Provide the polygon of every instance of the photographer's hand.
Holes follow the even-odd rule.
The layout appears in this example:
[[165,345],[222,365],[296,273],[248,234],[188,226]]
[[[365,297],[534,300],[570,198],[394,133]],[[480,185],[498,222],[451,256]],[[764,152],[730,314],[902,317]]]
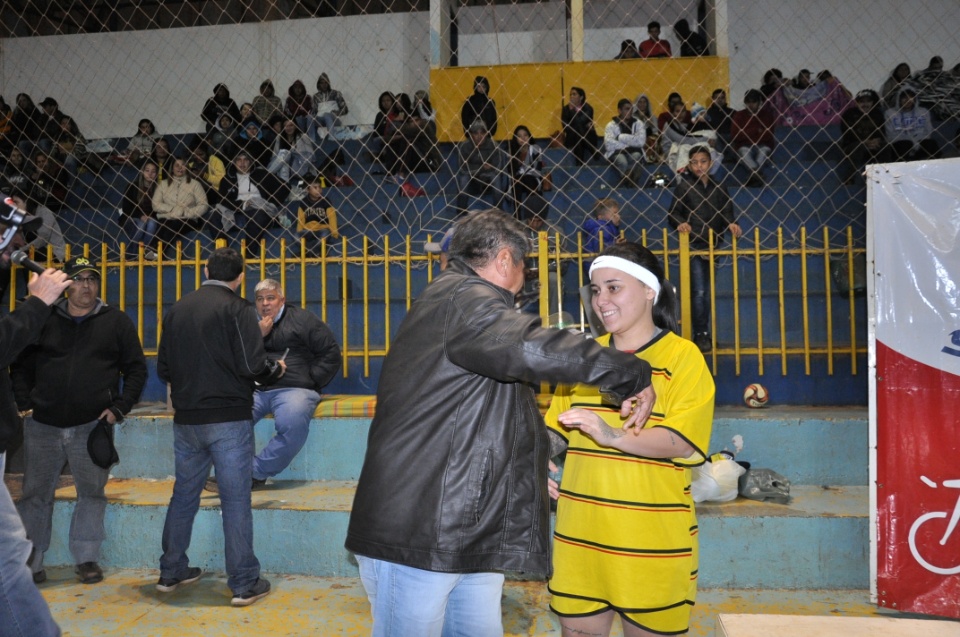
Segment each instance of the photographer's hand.
[[28,284],[28,289],[31,295],[37,297],[47,305],[51,305],[59,299],[72,282],[63,271],[55,269],[48,268],[41,274],[31,274]]

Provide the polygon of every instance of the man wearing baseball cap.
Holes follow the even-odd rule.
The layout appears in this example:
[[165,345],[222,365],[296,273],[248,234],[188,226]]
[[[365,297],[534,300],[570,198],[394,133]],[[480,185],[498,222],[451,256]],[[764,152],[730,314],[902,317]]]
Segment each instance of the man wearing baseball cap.
[[[0,481],[0,598],[7,602],[0,605],[0,625],[5,633],[18,636],[26,634],[48,637],[60,636],[60,631],[52,617],[45,601],[32,582],[26,563],[32,547],[25,534],[21,520],[4,482]],[[11,386],[7,368],[24,346],[37,338],[51,310],[51,304],[60,297],[68,282],[66,275],[59,270],[48,269],[40,275],[31,275],[28,284],[30,295],[14,312],[0,318],[0,477],[4,472],[6,450],[14,448],[14,441],[20,433],[21,423]],[[6,208],[0,205],[0,276],[9,281],[10,260],[13,251],[23,246],[25,242],[19,228],[24,224],[38,223],[27,219],[8,199]]]
[[104,578],[99,562],[104,533],[105,493],[109,470],[93,464],[86,441],[101,419],[111,426],[123,419],[140,397],[147,375],[145,357],[134,324],[122,310],[106,305],[99,297],[101,273],[93,261],[81,255],[66,262],[64,270],[71,281],[64,298],[57,301],[36,342],[21,353],[11,370],[17,403],[21,411],[33,410],[24,423],[25,468],[22,497],[17,507],[35,551],[29,561],[35,583],[47,579],[42,560],[50,545],[53,507],[57,481],[65,464],[70,466],[78,494],[69,534],[69,546],[80,582],[93,585]]

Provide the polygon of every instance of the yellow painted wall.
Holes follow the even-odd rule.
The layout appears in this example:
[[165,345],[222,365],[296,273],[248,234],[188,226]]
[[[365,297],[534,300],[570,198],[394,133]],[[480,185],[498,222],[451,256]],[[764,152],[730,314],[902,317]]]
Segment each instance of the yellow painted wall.
[[509,139],[515,127],[524,123],[535,137],[541,139],[560,129],[560,111],[571,86],[580,86],[587,94],[587,102],[593,106],[598,135],[602,136],[605,125],[616,113],[616,102],[622,98],[633,99],[642,92],[648,95],[655,116],[664,110],[667,95],[675,90],[681,94],[689,107],[696,102],[708,107],[711,92],[717,88],[729,89],[729,62],[727,58],[706,57],[645,60],[604,61],[576,63],[572,62],[431,69],[431,100],[437,111],[439,141],[460,141],[464,138],[460,112],[464,101],[471,94],[474,78],[479,75],[485,76],[491,84],[490,96],[496,101],[499,121],[497,139]]

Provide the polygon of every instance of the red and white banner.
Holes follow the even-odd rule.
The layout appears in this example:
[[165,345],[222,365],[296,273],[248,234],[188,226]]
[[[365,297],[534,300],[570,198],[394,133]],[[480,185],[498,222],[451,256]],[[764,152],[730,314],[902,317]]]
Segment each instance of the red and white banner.
[[960,159],[872,166],[867,170],[868,262],[875,266],[870,284],[871,426],[871,526],[876,532],[871,549],[875,599],[881,606],[902,611],[960,618]]

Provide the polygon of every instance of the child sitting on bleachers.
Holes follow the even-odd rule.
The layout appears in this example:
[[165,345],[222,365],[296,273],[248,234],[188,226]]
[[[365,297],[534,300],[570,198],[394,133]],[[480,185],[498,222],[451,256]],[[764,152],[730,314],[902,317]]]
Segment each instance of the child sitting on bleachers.
[[340,236],[337,227],[336,211],[323,196],[323,190],[326,186],[324,175],[316,175],[309,178],[303,198],[289,203],[286,208],[288,215],[294,219],[291,229],[296,231],[294,238],[296,242],[291,247],[295,254],[299,256],[299,238],[304,238],[307,257],[313,258],[320,257],[322,247],[328,236],[338,240]]
[[608,247],[614,243],[620,243],[625,240],[620,234],[620,203],[614,198],[601,198],[595,202],[590,214],[583,223],[584,238],[583,249],[584,253],[598,253],[603,247]]

